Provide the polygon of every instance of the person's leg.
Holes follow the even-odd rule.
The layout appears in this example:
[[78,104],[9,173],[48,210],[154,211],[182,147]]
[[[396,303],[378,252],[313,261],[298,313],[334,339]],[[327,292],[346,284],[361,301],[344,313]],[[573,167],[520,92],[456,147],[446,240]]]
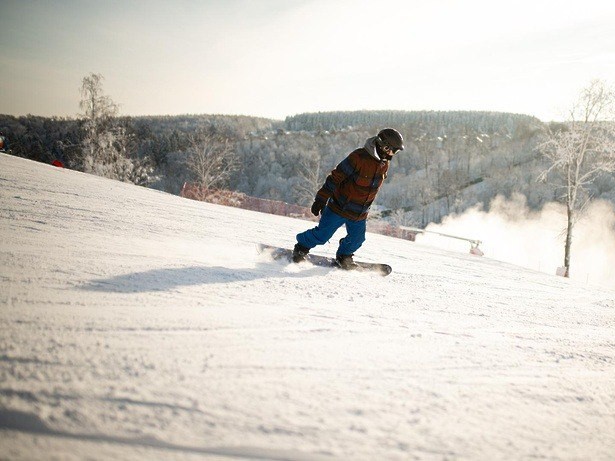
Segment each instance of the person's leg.
[[327,242],[333,235],[338,228],[345,222],[344,218],[331,211],[329,207],[325,207],[323,211],[318,226],[301,233],[296,236],[298,244],[305,248],[310,249],[318,245],[321,245]]
[[342,239],[336,254],[336,256],[352,255],[360,248],[365,240],[366,226],[366,220],[357,221],[347,220],[346,221],[347,236]]

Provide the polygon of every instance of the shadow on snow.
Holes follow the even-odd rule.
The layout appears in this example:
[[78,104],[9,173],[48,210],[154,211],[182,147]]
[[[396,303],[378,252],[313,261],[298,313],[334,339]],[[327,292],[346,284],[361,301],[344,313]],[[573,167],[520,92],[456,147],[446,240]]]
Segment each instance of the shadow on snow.
[[258,263],[255,268],[231,268],[219,266],[210,267],[204,266],[198,266],[152,269],[147,271],[138,272],[115,276],[108,278],[91,280],[78,288],[82,290],[89,291],[120,293],[131,293],[165,291],[184,286],[193,286],[207,284],[214,284],[240,282],[248,282],[254,280],[268,278],[289,278],[306,277],[326,273],[329,269],[317,267],[307,266],[296,272],[282,272],[280,264],[268,262],[270,263]]
[[134,438],[95,433],[91,434],[85,433],[74,433],[52,429],[36,414],[18,410],[0,409],[0,429],[14,431],[39,436],[52,437],[66,440],[117,445],[124,445],[161,450],[168,452],[179,452],[183,454],[193,454],[209,456],[220,456],[232,458],[247,459],[278,460],[298,460],[311,461],[332,459],[327,456],[291,450],[283,450],[246,446],[220,446],[204,447],[173,444],[148,435]]

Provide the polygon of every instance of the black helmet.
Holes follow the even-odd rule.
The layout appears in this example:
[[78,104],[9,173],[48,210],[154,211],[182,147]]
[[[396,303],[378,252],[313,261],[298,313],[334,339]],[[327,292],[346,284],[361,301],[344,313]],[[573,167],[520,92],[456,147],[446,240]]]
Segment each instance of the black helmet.
[[379,142],[381,146],[387,146],[395,151],[399,151],[404,149],[403,138],[400,132],[392,128],[385,128],[379,132],[377,137]]

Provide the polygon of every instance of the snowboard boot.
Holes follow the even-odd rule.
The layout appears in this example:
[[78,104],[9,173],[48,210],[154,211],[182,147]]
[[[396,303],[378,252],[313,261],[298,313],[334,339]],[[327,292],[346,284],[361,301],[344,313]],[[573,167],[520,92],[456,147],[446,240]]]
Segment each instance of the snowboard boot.
[[350,270],[354,269],[359,266],[354,262],[353,258],[353,254],[349,254],[351,255],[337,255],[335,261],[336,265],[345,270]]
[[294,246],[292,257],[293,262],[298,263],[304,261],[309,252],[310,249],[303,246],[298,243]]

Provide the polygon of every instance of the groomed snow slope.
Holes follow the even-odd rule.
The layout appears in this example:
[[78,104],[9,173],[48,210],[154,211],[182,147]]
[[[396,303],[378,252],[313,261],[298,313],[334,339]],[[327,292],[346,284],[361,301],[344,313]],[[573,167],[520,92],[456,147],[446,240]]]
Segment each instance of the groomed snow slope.
[[[372,234],[359,253],[362,259],[389,262],[395,271],[387,277],[275,262],[255,253],[256,242],[292,246],[295,234],[313,225],[308,222],[203,203],[0,154],[0,427],[0,457],[12,459],[311,459],[613,459],[615,443],[615,292],[474,256],[449,252]],[[333,242],[319,252],[334,254]]]

